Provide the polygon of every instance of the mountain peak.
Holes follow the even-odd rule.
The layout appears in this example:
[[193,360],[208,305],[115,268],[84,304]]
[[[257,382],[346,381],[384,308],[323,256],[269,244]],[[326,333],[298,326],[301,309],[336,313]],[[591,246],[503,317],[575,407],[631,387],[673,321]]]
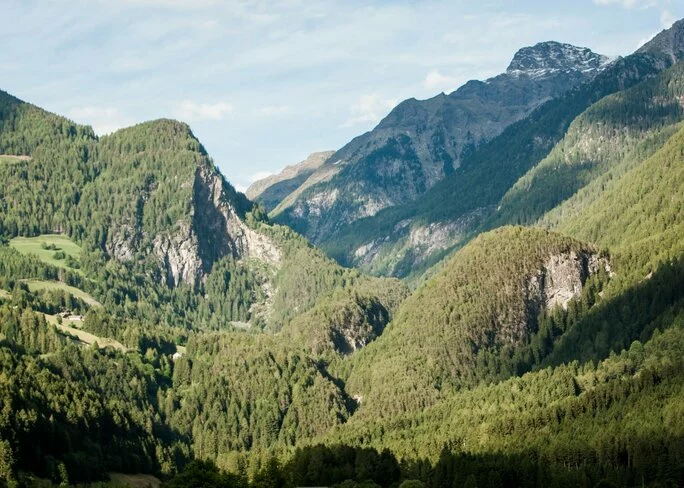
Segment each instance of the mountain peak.
[[684,19],[680,19],[669,28],[662,31],[636,51],[639,53],[664,54],[670,57],[673,63],[678,61],[684,59]]
[[608,57],[595,53],[588,48],[552,41],[538,43],[533,46],[523,47],[517,51],[507,69],[508,74],[526,74],[537,77],[564,71],[577,71],[584,72],[599,71],[608,62]]

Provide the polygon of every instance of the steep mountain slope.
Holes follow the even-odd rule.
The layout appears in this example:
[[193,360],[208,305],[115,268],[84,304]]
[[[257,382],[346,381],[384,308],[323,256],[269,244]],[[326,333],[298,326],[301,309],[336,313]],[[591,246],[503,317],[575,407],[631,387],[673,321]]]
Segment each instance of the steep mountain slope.
[[[641,163],[660,147],[677,129],[677,123],[684,120],[684,63],[679,63],[655,78],[599,101],[574,120],[564,137],[544,159],[516,182],[501,200],[496,211],[490,218],[486,225],[493,227],[509,222],[532,223],[547,212],[563,203],[554,213],[566,219],[569,212],[581,210],[578,204],[569,198],[581,199],[585,205],[590,199],[590,193],[595,199],[599,196],[602,188],[631,168]],[[580,189],[585,189],[580,197]]]
[[[656,75],[669,66],[669,57],[664,55],[635,54],[614,62],[593,80],[538,108],[530,116],[506,129],[502,134],[473,153],[454,174],[446,178],[416,202],[384,211],[371,218],[360,220],[329,241],[320,244],[328,253],[344,264],[355,265],[373,273],[403,276],[419,273],[466,239],[484,222],[496,220],[497,224],[483,224],[491,228],[502,223],[515,224],[528,221],[518,218],[503,218],[508,213],[505,207],[497,210],[503,197],[519,178],[544,159],[569,130],[577,135],[567,135],[567,140],[578,144],[583,141],[580,128],[594,124],[603,137],[595,141],[593,148],[606,142],[605,135],[614,140],[620,133],[607,133],[596,118],[598,112],[586,116],[585,122],[576,122],[571,129],[571,122],[589,107],[606,96],[627,89]],[[637,140],[648,139],[650,128],[656,129],[677,119],[677,113],[654,113],[656,120],[645,119],[643,130],[637,126]],[[644,102],[637,97],[668,96],[669,88],[657,84],[653,89],[662,89],[662,94],[635,92],[629,100],[616,96],[615,103],[636,113],[636,105]],[[562,196],[573,189],[564,187],[559,178],[559,185],[546,185],[541,178],[538,183],[552,195],[555,188]],[[659,112],[662,103],[658,100],[652,112]],[[521,205],[521,211],[530,212],[530,206]],[[588,153],[571,149],[573,155]],[[605,147],[606,154],[617,156]],[[523,191],[524,198],[532,198]],[[565,155],[559,147],[558,154]]]
[[[501,463],[522,464],[541,457],[546,464],[565,463],[570,457],[589,466],[591,457],[601,457],[603,466],[625,466],[618,458],[606,453],[618,435],[622,452],[635,460],[645,479],[655,466],[666,462],[682,467],[681,436],[678,426],[673,432],[658,418],[679,424],[683,397],[681,370],[684,317],[684,230],[682,186],[684,182],[684,126],[680,128],[656,153],[615,180],[601,195],[557,227],[571,235],[610,246],[611,276],[589,278],[579,297],[570,301],[566,310],[539,317],[539,330],[529,343],[535,348],[547,344],[539,350],[539,370],[496,384],[480,383],[477,387],[450,393],[443,383],[459,381],[458,368],[444,372],[437,383],[424,372],[464,356],[451,351],[452,342],[428,341],[422,362],[412,357],[405,361],[382,343],[397,334],[405,336],[398,346],[422,343],[424,324],[435,323],[423,318],[412,330],[392,331],[409,312],[402,310],[381,339],[354,359],[359,362],[367,354],[374,356],[376,367],[367,375],[353,369],[346,384],[364,393],[360,409],[349,421],[326,435],[326,442],[344,442],[355,445],[391,447],[393,451],[412,458],[428,457],[442,461],[449,451],[464,455],[454,472],[467,471],[473,455],[487,456],[493,451],[519,454]],[[459,285],[465,299],[482,304],[475,294],[481,291],[455,272],[463,256],[490,242],[494,233],[483,234],[458,252],[443,271],[417,292],[416,299],[430,287],[435,293],[423,297],[424,301],[434,296],[454,297]],[[452,298],[448,304],[453,317],[470,308]],[[509,289],[508,282],[499,278],[498,287],[488,296],[503,296]],[[385,353],[401,366],[380,369]],[[371,403],[384,406],[385,419],[378,418]],[[634,483],[618,476],[611,481],[617,485]],[[429,300],[422,314],[439,309]],[[519,233],[541,231],[527,228]],[[490,245],[506,245],[494,240]],[[396,394],[396,402],[386,401]],[[504,228],[493,232],[512,232]],[[486,263],[494,258],[489,252]]]
[[554,42],[545,42],[518,51],[505,73],[484,81],[470,81],[449,95],[442,94],[425,101],[412,99],[402,102],[373,130],[356,138],[333,155],[317,172],[316,183],[274,209],[273,214],[278,220],[303,233],[315,243],[332,238],[339,229],[360,218],[371,216],[383,209],[411,201],[461,166],[462,160],[477,146],[499,134],[505,127],[522,118],[546,100],[556,97],[594,76],[606,66],[606,58],[587,49]]
[[332,151],[326,151],[313,153],[300,163],[286,167],[279,173],[254,182],[250,186],[246,191],[245,194],[250,200],[260,202],[268,212],[276,207],[289,195],[302,186],[305,181],[322,165],[335,153]]
[[[682,186],[684,182],[684,129],[681,122],[663,146],[639,165],[616,177],[600,196],[559,222],[557,230],[610,248],[610,261],[597,259],[605,269],[584,281],[584,287],[569,286],[575,293],[564,308],[530,307],[530,293],[573,282],[554,279],[552,263],[564,262],[552,257],[543,268],[545,279],[538,280],[521,269],[540,266],[539,253],[545,243],[579,243],[551,233],[540,238],[541,230],[504,227],[479,236],[454,255],[440,272],[409,298],[383,336],[351,360],[354,366],[347,379],[347,390],[361,399],[361,407],[349,423],[330,436],[368,445],[394,445],[415,456],[436,455],[448,438],[470,453],[495,444],[505,450],[516,448],[528,429],[544,428],[532,420],[513,427],[518,406],[506,414],[510,394],[519,400],[553,404],[549,394],[570,403],[590,398],[596,382],[588,379],[596,361],[605,361],[607,378],[615,374],[613,353],[622,350],[622,356],[643,365],[643,344],[658,343],[650,346],[651,353],[681,342],[684,301],[684,230]],[[681,379],[673,379],[661,400],[634,395],[632,402],[664,412],[681,399]],[[454,391],[454,386],[463,386],[476,377],[499,377],[550,366],[556,368],[538,371],[523,378],[493,386],[480,385],[471,392]],[[530,385],[536,383],[543,389],[549,374],[565,376],[565,391],[529,393]],[[679,69],[678,65],[661,77],[631,91],[645,90],[665,79],[670,87],[676,85],[669,77]],[[399,440],[423,436],[428,449],[415,449]],[[635,109],[645,114],[654,106],[647,99]],[[572,268],[555,267],[561,276],[582,276],[567,272]],[[580,373],[572,363],[590,364],[588,372]],[[499,319],[500,323],[487,334],[486,324]],[[628,418],[620,413],[616,426],[624,426]],[[559,420],[553,439],[564,431]],[[526,339],[513,335],[514,331],[527,331]],[[579,418],[573,414],[569,421],[576,426]],[[427,405],[433,405],[426,414],[418,414]],[[444,422],[452,422],[450,429],[443,429]],[[378,420],[378,412],[382,412],[387,420]],[[585,253],[594,247],[582,244]],[[507,320],[519,327],[506,327]],[[634,438],[633,450],[641,442]],[[597,419],[586,418],[590,425]],[[501,387],[499,395],[491,393]],[[519,407],[536,410],[540,407]]]
[[[37,133],[38,144],[25,144],[29,158],[0,166],[0,174],[9,183],[0,190],[3,211],[0,217],[0,229],[11,236],[50,233],[65,233],[84,245],[93,257],[85,271],[91,275],[100,273],[106,263],[111,262],[150,277],[149,292],[159,300],[154,284],[190,288],[194,301],[173,312],[187,314],[187,310],[197,310],[203,318],[193,317],[194,322],[213,323],[212,328],[226,327],[231,321],[250,322],[277,331],[293,316],[310,308],[318,299],[338,287],[368,280],[357,272],[341,269],[291,232],[258,223],[258,209],[224,179],[186,124],[169,120],[158,120],[115,132],[98,140],[87,130],[68,125],[68,121],[6,95],[5,99],[16,115],[8,115],[0,147],[2,153],[18,152],[12,146],[14,140],[27,141]],[[110,305],[119,304],[128,294],[130,299],[141,298],[132,283],[119,297],[109,289]],[[37,132],[48,124],[56,124],[64,136],[50,139]],[[213,319],[219,309],[224,325]],[[232,286],[231,277],[239,280],[240,286]],[[402,287],[396,281],[390,287]]]
[[670,28],[664,30],[636,51],[639,53],[655,53],[664,54],[670,57],[671,61],[674,63],[680,60],[684,59],[684,19],[680,19],[673,24]]
[[520,354],[539,328],[538,318],[557,306],[567,307],[568,302],[579,294],[589,276],[610,269],[607,259],[591,246],[540,230],[506,227],[480,236],[454,256],[446,265],[444,270],[420,288],[402,306],[395,319],[379,340],[370,345],[353,358],[354,366],[347,382],[348,391],[362,398],[362,405],[381,415],[430,405],[455,389],[475,385],[478,381],[502,378],[525,370],[525,359]]
[[[0,403],[26,409],[34,420],[0,425],[0,450],[22,467],[58,481],[63,469],[75,480],[99,479],[107,470],[139,470],[169,473],[185,459],[216,449],[216,434],[239,430],[241,435],[211,454],[290,445],[301,436],[319,435],[352,414],[353,404],[318,360],[278,331],[335,293],[361,294],[374,306],[359,311],[358,322],[344,325],[351,336],[364,338],[354,346],[361,347],[378,336],[408,292],[402,282],[368,277],[339,266],[286,227],[269,225],[256,207],[224,179],[186,124],[170,120],[149,121],[98,139],[90,130],[3,93],[0,139],[0,176],[6,183],[0,190],[0,303],[1,351],[7,371],[40,368],[71,377],[63,382],[28,375],[28,385],[8,384],[0,396]],[[59,268],[35,255],[21,253],[7,245],[7,237],[36,235],[57,233],[79,245],[81,253]],[[79,315],[68,323],[98,337],[118,340],[133,362],[122,362],[123,351],[108,350],[74,354],[72,339],[45,322],[44,313],[59,324],[58,312],[69,316],[74,310]],[[69,395],[82,395],[89,388],[103,400],[86,397],[72,408],[93,408],[92,414],[78,416],[70,406],[51,406],[61,388]],[[127,372],[108,371],[106,387],[88,377],[113,364],[124,364]],[[101,305],[94,307],[70,295],[72,288],[91,293]],[[42,433],[51,427],[67,447],[55,450]],[[82,442],[67,442],[78,429],[76,418],[89,423]],[[55,292],[32,291],[26,283],[37,280],[50,283]],[[101,450],[88,451],[95,435],[106,437]],[[333,320],[319,317],[312,329],[334,327]],[[220,343],[236,354],[236,362],[226,363]],[[328,310],[335,316],[345,305],[330,298]],[[54,383],[43,399],[35,388],[46,381]],[[120,434],[127,424],[134,439],[128,444]],[[199,414],[192,409],[209,398],[210,405]],[[320,413],[328,402],[336,403],[339,408]],[[365,323],[373,322],[376,335],[369,335]],[[52,261],[65,258],[55,246]],[[218,390],[227,403],[214,403]],[[184,356],[174,366],[171,354]],[[39,446],[29,455],[26,445]],[[122,407],[132,414],[117,416]]]

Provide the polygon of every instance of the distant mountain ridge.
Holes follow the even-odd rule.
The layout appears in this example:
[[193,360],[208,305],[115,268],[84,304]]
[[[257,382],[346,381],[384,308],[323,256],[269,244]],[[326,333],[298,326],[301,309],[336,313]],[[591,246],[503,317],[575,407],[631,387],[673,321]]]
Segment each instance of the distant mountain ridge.
[[648,53],[655,54],[659,53],[668,55],[673,63],[684,59],[684,19],[680,19],[674,23],[671,27],[662,31],[652,39],[637,50],[637,53]]
[[285,167],[281,172],[253,182],[247,189],[245,194],[250,200],[257,201],[263,205],[267,211],[271,211],[282,201],[299,187],[322,165],[334,154],[334,151],[323,151],[310,154],[305,160],[299,163]]
[[484,142],[496,136],[508,126],[524,117],[541,104],[592,78],[608,64],[608,58],[584,48],[551,41],[524,48],[517,52],[506,72],[484,81],[470,81],[450,94],[441,94],[426,100],[408,99],[398,105],[373,130],[354,139],[334,154],[312,176],[316,182],[276,207],[272,214],[276,221],[287,224],[316,243],[335,235],[340,229],[360,218],[371,216],[383,209],[412,201],[459,168],[462,160]]
[[[383,210],[374,216],[359,220],[341,229],[329,240],[320,241],[319,245],[331,256],[348,266],[357,266],[374,274],[400,276],[417,275],[477,232],[478,226],[485,224],[490,228],[506,223],[512,224],[529,222],[521,215],[503,217],[506,207],[498,211],[497,224],[492,223],[491,215],[501,204],[500,200],[516,180],[542,160],[565,135],[573,119],[603,97],[626,89],[659,74],[672,65],[672,53],[684,51],[684,37],[679,33],[684,25],[681,21],[661,33],[634,54],[612,61],[596,77],[561,96],[545,103],[525,118],[507,127],[499,136],[484,144],[463,160],[462,166],[419,198],[406,204]],[[547,192],[565,195],[572,187],[547,187]],[[535,198],[536,193],[529,194],[524,190],[518,194],[528,199]],[[518,210],[530,212],[530,207],[522,205]],[[540,189],[546,185],[539,181]]]

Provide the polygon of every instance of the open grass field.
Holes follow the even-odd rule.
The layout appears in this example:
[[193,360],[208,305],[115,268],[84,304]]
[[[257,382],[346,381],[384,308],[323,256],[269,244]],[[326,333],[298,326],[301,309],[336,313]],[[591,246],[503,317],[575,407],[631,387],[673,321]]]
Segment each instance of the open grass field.
[[12,155],[7,155],[3,154],[1,155],[0,156],[0,165],[7,164],[14,164],[19,162],[26,161],[30,160],[30,157],[21,155],[20,156]]
[[133,488],[158,488],[161,483],[159,479],[151,475],[141,474],[108,473],[112,482],[115,482],[120,485],[124,485]]
[[73,326],[81,323],[80,321],[64,320],[62,324],[58,324],[56,315],[43,314],[48,322],[55,325],[60,331],[76,337],[82,342],[88,345],[91,345],[96,342],[100,348],[112,347],[121,351],[126,352],[128,349],[121,343],[113,339],[98,336],[75,327]]
[[59,289],[69,293],[75,297],[82,300],[92,307],[102,307],[101,303],[89,294],[79,289],[57,281],[53,281],[35,280],[31,279],[29,280],[23,280],[28,286],[30,291],[51,290]]
[[[54,254],[60,251],[67,256],[71,256],[74,260],[78,261],[81,250],[80,246],[75,243],[65,236],[57,234],[46,234],[34,237],[17,237],[10,240],[10,246],[23,254],[33,254],[38,256],[41,261],[51,265],[71,270],[80,273],[80,270],[68,267],[66,263],[66,259],[56,259]],[[51,249],[43,249],[43,244],[55,248]]]
[[0,298],[10,298],[11,296],[11,295],[8,291],[1,289],[0,290]]

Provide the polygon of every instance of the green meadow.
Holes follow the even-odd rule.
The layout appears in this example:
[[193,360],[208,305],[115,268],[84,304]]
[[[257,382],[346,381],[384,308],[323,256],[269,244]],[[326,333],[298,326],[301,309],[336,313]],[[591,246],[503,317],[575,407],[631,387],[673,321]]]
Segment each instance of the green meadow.
[[34,237],[17,237],[10,240],[10,246],[24,254],[32,254],[36,255],[44,262],[51,265],[75,271],[80,273],[79,269],[69,265],[69,261],[78,263],[81,250],[80,246],[72,241],[68,237],[58,234],[46,234]]

